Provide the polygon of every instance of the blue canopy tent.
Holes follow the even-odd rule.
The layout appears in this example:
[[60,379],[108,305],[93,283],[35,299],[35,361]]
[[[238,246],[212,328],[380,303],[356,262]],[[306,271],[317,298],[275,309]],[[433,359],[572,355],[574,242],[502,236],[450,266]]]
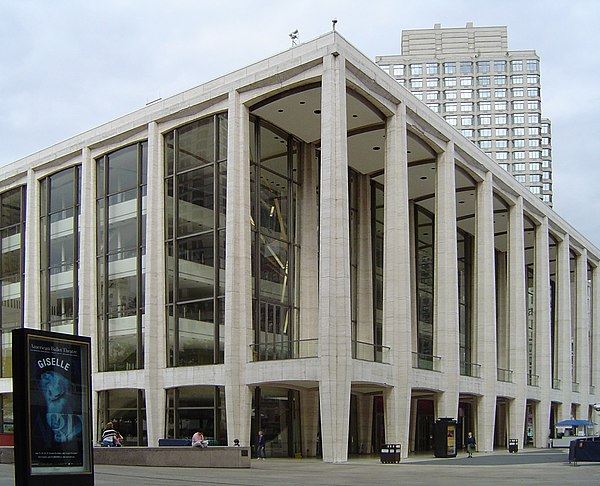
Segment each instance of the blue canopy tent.
[[570,419],[568,420],[564,420],[560,422],[555,424],[555,427],[567,427],[592,426],[597,424],[593,422],[588,420],[580,420]]
[[570,442],[574,439],[581,439],[595,436],[593,426],[597,424],[589,420],[568,419],[554,424],[554,430],[553,437],[550,442],[552,447],[570,447]]

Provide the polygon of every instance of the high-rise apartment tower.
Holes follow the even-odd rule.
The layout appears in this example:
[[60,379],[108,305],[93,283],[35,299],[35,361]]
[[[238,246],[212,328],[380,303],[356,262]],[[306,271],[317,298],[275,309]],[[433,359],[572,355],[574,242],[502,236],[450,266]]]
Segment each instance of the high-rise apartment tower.
[[400,55],[377,56],[376,63],[463,134],[546,203],[552,206],[552,186],[551,133],[550,120],[542,117],[542,106],[539,57],[534,50],[508,51],[507,26],[475,27],[469,21],[464,28],[443,28],[437,23],[433,29],[403,30]]

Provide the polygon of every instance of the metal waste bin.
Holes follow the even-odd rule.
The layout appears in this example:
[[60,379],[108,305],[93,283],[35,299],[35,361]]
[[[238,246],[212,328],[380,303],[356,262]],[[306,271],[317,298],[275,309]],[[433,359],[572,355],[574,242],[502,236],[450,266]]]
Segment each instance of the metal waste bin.
[[384,444],[381,449],[380,456],[380,460],[382,464],[389,464],[400,463],[401,459],[401,444]]
[[508,447],[509,453],[517,453],[518,451],[518,439],[509,439],[509,449]]

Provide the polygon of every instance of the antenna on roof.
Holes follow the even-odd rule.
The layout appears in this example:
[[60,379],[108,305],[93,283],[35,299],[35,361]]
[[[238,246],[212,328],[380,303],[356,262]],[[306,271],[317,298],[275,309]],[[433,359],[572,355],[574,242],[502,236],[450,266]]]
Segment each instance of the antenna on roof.
[[293,47],[297,46],[297,41],[299,36],[299,32],[298,29],[296,29],[288,35],[291,38],[292,46]]
[[336,30],[336,23],[338,22],[337,19],[333,19],[332,22],[332,26],[334,33]]

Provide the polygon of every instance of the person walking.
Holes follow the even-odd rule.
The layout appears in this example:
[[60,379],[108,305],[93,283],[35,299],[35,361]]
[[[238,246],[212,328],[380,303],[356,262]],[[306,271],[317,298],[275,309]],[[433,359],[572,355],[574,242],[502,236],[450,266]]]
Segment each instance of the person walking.
[[475,437],[474,437],[472,432],[469,431],[466,440],[466,446],[469,459],[470,458],[472,458],[472,455],[476,448],[476,442]]
[[260,459],[265,460],[266,456],[266,451],[265,447],[266,443],[265,437],[262,430],[258,432],[257,453],[257,458]]

